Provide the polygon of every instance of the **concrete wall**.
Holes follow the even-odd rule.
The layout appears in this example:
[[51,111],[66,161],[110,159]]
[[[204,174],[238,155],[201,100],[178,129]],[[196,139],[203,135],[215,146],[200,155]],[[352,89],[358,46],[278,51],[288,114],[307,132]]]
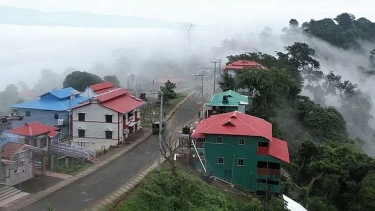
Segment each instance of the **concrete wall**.
[[27,158],[27,162],[25,159],[25,164],[23,165],[11,164],[13,165],[6,165],[6,174],[5,172],[6,180],[5,179],[6,185],[7,185],[11,186],[16,185],[30,179],[34,177],[34,173],[33,162],[31,158],[31,154],[32,154],[31,150],[27,150],[25,151],[20,153],[22,158]]
[[[111,145],[114,146],[118,144],[123,138],[123,115],[116,112],[107,108],[101,106],[93,103],[88,105],[74,109],[73,108],[72,115],[72,135],[73,137],[72,144],[89,148],[93,149],[96,151],[100,151],[104,149],[108,149]],[[85,113],[85,122],[78,121],[78,116],[80,112]],[[85,138],[78,137],[78,130],[81,128],[85,130]],[[106,123],[105,114],[112,114],[112,123]],[[106,139],[106,131],[112,131],[112,139]]]

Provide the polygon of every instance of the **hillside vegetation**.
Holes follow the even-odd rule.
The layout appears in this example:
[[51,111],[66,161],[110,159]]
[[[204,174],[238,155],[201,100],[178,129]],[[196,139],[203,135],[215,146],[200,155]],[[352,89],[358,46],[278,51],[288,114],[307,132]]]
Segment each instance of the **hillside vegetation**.
[[[351,211],[355,210],[368,211],[375,211],[375,185],[369,182],[375,177],[375,159],[363,152],[361,148],[371,151],[375,144],[374,131],[370,124],[372,106],[371,98],[362,92],[357,85],[348,80],[343,80],[341,76],[332,71],[322,70],[319,61],[314,59],[315,49],[310,48],[308,44],[297,42],[290,46],[286,46],[284,52],[276,52],[275,56],[257,52],[228,56],[229,63],[242,59],[257,61],[268,68],[268,70],[243,70],[234,79],[225,74],[220,85],[223,90],[245,88],[258,91],[249,110],[249,114],[263,118],[273,123],[274,127],[273,135],[288,141],[292,160],[291,165],[284,165],[292,177],[292,182],[285,182],[284,192],[301,203],[310,211]],[[302,25],[303,33],[328,41],[331,45],[359,50],[361,41],[373,41],[375,37],[375,27],[374,23],[361,19],[355,20],[354,17],[345,13],[337,17],[335,23],[333,19],[325,19],[317,21],[312,20]],[[288,32],[299,33],[298,22],[292,18]],[[333,99],[338,103],[334,106],[327,105],[327,99]],[[347,34],[351,31],[359,32],[353,38]],[[303,95],[301,91],[312,93],[312,98]],[[370,63],[373,57],[369,56]]]
[[125,205],[117,210],[122,211],[143,211],[148,210],[169,211],[173,210],[206,211],[284,211],[284,205],[281,199],[274,198],[268,206],[263,206],[259,199],[255,198],[242,201],[223,193],[209,185],[196,176],[181,171],[178,173],[186,179],[187,188],[186,191],[188,200],[188,207],[181,206],[180,199],[181,191],[179,183],[169,170],[164,170],[159,173],[157,172],[152,172],[143,182],[142,187],[133,194],[128,200]]

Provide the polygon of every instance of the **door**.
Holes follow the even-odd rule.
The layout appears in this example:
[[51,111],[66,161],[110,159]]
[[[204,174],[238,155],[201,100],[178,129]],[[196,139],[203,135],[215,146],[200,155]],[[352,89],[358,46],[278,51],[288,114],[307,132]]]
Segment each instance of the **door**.
[[226,181],[231,183],[232,171],[225,170],[224,179]]

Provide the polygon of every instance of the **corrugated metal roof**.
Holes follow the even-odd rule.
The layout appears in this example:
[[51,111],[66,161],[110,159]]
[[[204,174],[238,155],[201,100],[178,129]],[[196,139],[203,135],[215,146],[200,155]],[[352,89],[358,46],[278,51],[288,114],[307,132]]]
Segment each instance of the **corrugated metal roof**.
[[[213,96],[210,102],[206,103],[207,106],[229,106],[234,107],[238,106],[238,103],[241,102],[249,103],[248,97],[240,94],[234,91],[230,90],[228,91],[216,94]],[[227,103],[223,103],[223,96],[226,96],[224,95],[228,96],[228,101]]]
[[119,88],[115,90],[114,90],[98,95],[97,98],[100,102],[104,102],[120,96],[124,95],[128,93],[125,89]]
[[80,92],[71,87],[67,87],[67,88],[60,89],[58,90],[54,90],[49,92],[42,95],[40,96],[42,97],[47,94],[50,94],[58,98],[58,99],[71,98],[69,97],[73,94],[76,95],[80,93]]
[[100,90],[107,89],[111,89],[115,88],[115,85],[113,83],[106,81],[101,83],[100,83],[89,86],[89,88],[95,92],[99,91]]
[[49,125],[43,124],[41,123],[36,121],[36,122],[25,123],[25,125],[23,126],[12,129],[9,131],[10,133],[19,135],[24,136],[30,136],[30,137],[34,136],[38,136],[40,135],[49,133],[50,131],[54,131],[59,129],[57,128]]
[[287,163],[290,163],[289,152],[287,142],[284,141],[273,137],[271,143],[270,141],[269,154],[270,155],[279,159]]
[[232,63],[224,67],[223,70],[228,69],[240,70],[246,68],[258,68],[266,70],[267,68],[260,64],[254,61],[248,60],[239,60],[237,61]]
[[[101,103],[100,104],[105,107],[123,114],[127,113],[135,109],[140,107],[146,103],[140,99],[133,96],[125,90],[125,92],[122,92],[118,91],[118,93],[110,93],[107,95],[112,95],[112,98],[106,97],[104,102],[98,98],[98,99]],[[120,93],[125,93],[123,94]]]
[[77,96],[73,99],[68,98],[61,100],[57,100],[59,99],[53,100],[49,100],[43,99],[32,101],[25,102],[17,104],[11,105],[12,108],[16,108],[33,109],[40,110],[61,111],[65,111],[70,109],[68,108],[72,108],[89,99],[88,97],[81,96]]
[[289,154],[288,147],[286,142],[272,137],[272,124],[268,122],[263,119],[253,116],[234,111],[229,113],[214,115],[198,123],[196,129],[192,135],[193,138],[204,138],[206,134],[229,135],[248,136],[263,137],[269,140],[270,149],[269,150],[269,154],[272,156],[289,163]]
[[[145,104],[145,102],[140,99],[135,97],[132,95],[126,90],[122,88],[118,88],[118,89],[101,94],[97,96],[96,97],[99,102],[100,105],[107,108],[123,114],[127,113]],[[73,109],[81,107],[83,107],[90,104],[88,101],[87,103],[83,103],[74,107]]]

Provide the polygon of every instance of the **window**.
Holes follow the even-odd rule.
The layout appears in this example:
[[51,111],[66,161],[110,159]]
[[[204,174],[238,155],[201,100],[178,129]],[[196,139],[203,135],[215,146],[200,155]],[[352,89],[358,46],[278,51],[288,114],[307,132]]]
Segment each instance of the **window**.
[[86,142],[78,142],[78,146],[83,147],[85,147],[86,146]]
[[85,113],[78,113],[78,121],[85,121]]
[[134,112],[129,112],[128,115],[128,120],[131,120],[134,114],[132,113]]
[[240,138],[239,141],[239,145],[245,145],[245,139],[244,138]]
[[216,143],[222,143],[223,142],[223,138],[219,136],[219,137],[216,138]]
[[27,111],[25,112],[26,116],[31,116],[31,111]]
[[268,168],[271,169],[281,170],[280,169],[280,163],[269,162],[268,164]]
[[237,160],[237,165],[239,166],[243,166],[244,164],[244,159],[240,158],[238,159]]
[[112,139],[112,131],[105,131],[106,140],[107,139]]
[[267,162],[262,161],[258,161],[257,163],[257,167],[260,168],[267,168]]
[[54,113],[54,119],[59,119],[59,114],[58,113]]
[[218,157],[218,164],[224,164],[224,157]]
[[268,147],[269,145],[269,143],[267,142],[258,142],[258,146],[261,147]]
[[265,184],[274,185],[278,185],[281,184],[277,181],[271,180],[259,179],[260,182]]
[[114,116],[110,115],[105,115],[105,119],[107,123],[112,123],[112,117]]
[[78,129],[78,137],[85,137],[85,130],[83,129]]

